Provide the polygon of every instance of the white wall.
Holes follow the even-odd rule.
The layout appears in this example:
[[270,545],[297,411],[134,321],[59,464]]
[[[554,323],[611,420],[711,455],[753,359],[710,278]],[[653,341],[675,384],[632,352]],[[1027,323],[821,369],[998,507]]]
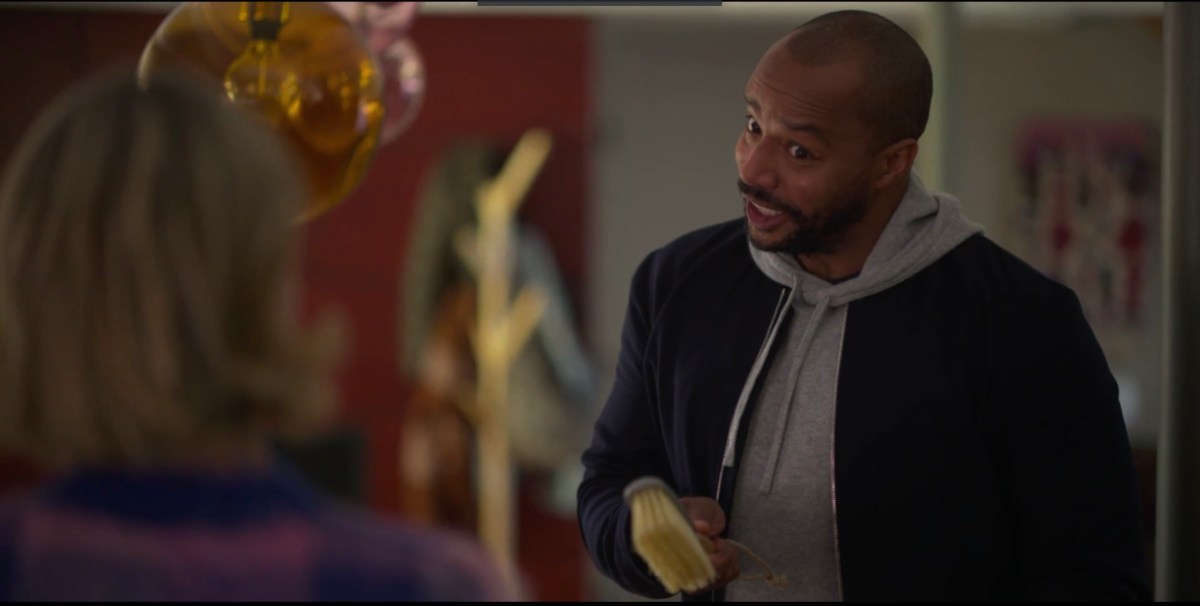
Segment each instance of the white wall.
[[789,31],[791,24],[725,26],[707,23],[667,24],[626,20],[597,20],[595,29],[598,139],[590,220],[590,333],[602,369],[610,372],[619,350],[619,336],[633,270],[647,253],[689,230],[738,217],[741,211],[733,155],[734,144],[743,125],[745,84],[759,57],[776,38]]

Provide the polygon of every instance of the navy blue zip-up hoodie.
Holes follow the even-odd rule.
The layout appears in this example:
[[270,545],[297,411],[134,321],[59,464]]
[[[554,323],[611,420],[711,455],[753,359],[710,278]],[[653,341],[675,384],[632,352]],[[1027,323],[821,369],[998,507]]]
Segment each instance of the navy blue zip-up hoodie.
[[[1074,294],[976,233],[904,281],[848,304],[836,390],[834,497],[840,589],[845,600],[970,600],[1151,599],[1136,474],[1112,375]],[[625,484],[646,474],[664,478],[679,494],[715,497],[730,517],[740,458],[722,470],[727,436],[744,384],[753,381],[734,448],[741,453],[764,373],[750,372],[760,354],[769,364],[776,347],[764,348],[771,327],[781,320],[781,287],[762,273],[751,256],[742,219],[689,233],[648,256],[634,275],[615,383],[583,461],[586,469],[577,497],[583,541],[599,569],[626,589],[654,599],[668,596],[632,549],[628,508],[621,497]],[[724,591],[685,597],[686,601],[722,599]]]

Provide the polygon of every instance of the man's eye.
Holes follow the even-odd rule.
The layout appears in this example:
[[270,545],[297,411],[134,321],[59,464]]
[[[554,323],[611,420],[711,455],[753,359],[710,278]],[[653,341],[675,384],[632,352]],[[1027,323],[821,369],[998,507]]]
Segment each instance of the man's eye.
[[755,134],[759,134],[761,132],[759,126],[755,120],[751,117],[747,116],[747,123],[746,130],[751,133]]
[[793,157],[797,159],[808,159],[811,157],[811,153],[805,148],[799,145],[790,145],[788,148],[788,153]]

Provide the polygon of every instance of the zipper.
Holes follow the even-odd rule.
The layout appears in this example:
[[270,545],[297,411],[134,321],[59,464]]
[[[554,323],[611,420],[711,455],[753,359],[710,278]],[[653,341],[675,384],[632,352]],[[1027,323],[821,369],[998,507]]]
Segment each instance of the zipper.
[[830,454],[830,471],[835,563],[839,601],[845,602],[842,574],[837,507],[836,468],[836,424],[840,383],[840,376],[846,329],[848,322],[849,305],[847,306],[843,318],[843,325],[839,342],[838,359],[838,365],[835,374],[834,407],[831,425]]
[[[761,344],[756,359],[761,358],[768,344],[781,317],[781,308],[786,298],[789,289],[785,287],[782,290],[766,334]],[[722,484],[726,466],[722,463],[719,467],[718,479],[714,498],[719,504]],[[738,409],[735,405],[735,409],[728,424],[728,428],[732,429],[733,424],[738,414]],[[730,443],[736,440],[736,435],[727,435],[726,452],[730,447]],[[757,380],[757,374],[753,377],[748,377],[748,380]]]
[[[789,293],[789,289],[785,286],[782,290],[766,334],[756,357],[756,361],[762,357],[782,316],[781,311]],[[724,475],[726,468],[724,464],[724,451],[719,469],[714,499],[720,506],[720,498]],[[738,408],[736,404],[729,423],[727,432],[733,428],[734,422],[738,415]],[[725,451],[730,450],[731,442],[736,441],[736,431],[731,435],[727,435]],[[717,591],[713,591],[709,593],[711,603],[716,601]],[[747,380],[756,380],[757,376],[752,365],[751,376]],[[759,372],[763,371],[760,367]]]

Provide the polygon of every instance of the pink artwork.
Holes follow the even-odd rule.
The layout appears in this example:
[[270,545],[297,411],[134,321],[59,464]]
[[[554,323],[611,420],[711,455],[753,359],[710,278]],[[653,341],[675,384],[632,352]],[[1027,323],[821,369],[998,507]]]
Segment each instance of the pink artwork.
[[1140,328],[1146,320],[1146,278],[1156,241],[1153,236],[1158,214],[1158,137],[1155,131],[1138,123],[1054,122],[1030,122],[1019,141],[1021,188],[1021,204],[1014,211],[1018,254],[1048,276],[1074,289],[1093,327],[1099,330]]

